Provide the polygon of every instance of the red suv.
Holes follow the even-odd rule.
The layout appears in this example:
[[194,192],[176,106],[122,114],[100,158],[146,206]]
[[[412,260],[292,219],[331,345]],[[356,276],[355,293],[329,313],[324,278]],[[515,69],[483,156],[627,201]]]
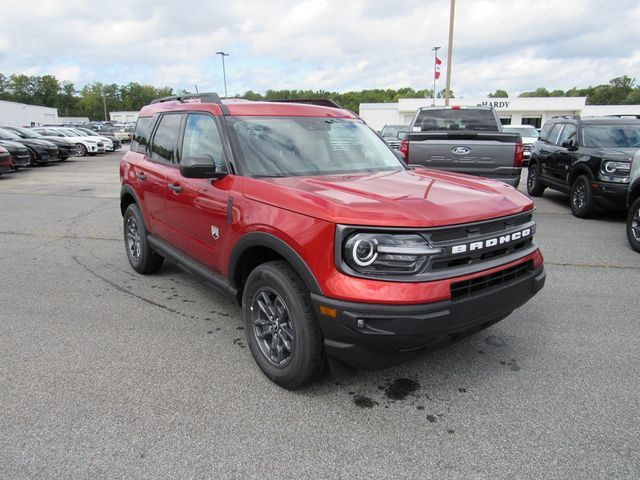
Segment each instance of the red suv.
[[143,275],[156,272],[166,258],[236,297],[241,305],[248,345],[259,367],[274,383],[291,390],[315,380],[326,364],[378,369],[399,362],[433,346],[479,330],[501,320],[536,294],[544,284],[543,258],[534,241],[533,201],[502,182],[424,169],[410,169],[360,118],[345,109],[305,104],[220,100],[216,93],[163,98],[141,109],[131,146],[120,164],[121,202],[127,256],[132,267]]

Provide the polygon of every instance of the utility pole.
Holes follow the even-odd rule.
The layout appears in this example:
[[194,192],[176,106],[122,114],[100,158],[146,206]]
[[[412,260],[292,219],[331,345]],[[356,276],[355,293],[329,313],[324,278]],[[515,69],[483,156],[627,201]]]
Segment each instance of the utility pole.
[[107,121],[107,112],[106,105],[105,92],[103,88],[102,93],[103,104],[104,114],[104,120]]
[[454,20],[455,10],[455,0],[450,0],[450,11],[449,34],[448,46],[447,63],[447,72],[445,94],[445,106],[449,105],[450,92],[451,72],[452,63],[453,41]]
[[434,46],[431,51],[434,51],[434,69],[433,90],[433,97],[432,106],[435,106],[436,98],[436,81],[439,76],[438,64],[437,51],[442,47],[436,46],[438,47]]
[[223,74],[224,84],[225,98],[227,98],[227,87],[226,78],[225,61],[224,57],[231,55],[222,51],[219,51],[215,53],[221,56],[222,60]]

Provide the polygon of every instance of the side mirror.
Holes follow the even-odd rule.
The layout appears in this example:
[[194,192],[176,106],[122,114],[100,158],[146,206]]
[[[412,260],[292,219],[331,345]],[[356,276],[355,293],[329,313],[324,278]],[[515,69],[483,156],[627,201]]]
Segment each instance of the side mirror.
[[571,151],[573,151],[577,150],[577,145],[576,147],[575,142],[572,138],[571,140],[564,141],[561,146],[564,148],[566,148]]
[[213,179],[218,179],[222,178],[228,174],[224,169],[217,169],[214,159],[211,155],[204,155],[182,158],[180,165],[180,172],[183,177],[188,178]]

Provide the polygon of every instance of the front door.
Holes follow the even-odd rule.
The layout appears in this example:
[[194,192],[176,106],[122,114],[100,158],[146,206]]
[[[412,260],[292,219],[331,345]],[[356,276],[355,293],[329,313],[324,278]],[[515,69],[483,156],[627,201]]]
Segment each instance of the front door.
[[[226,240],[229,204],[230,195],[238,178],[231,174],[218,180],[182,178],[178,169],[174,169],[168,179],[167,214],[171,229],[171,243],[190,256],[218,273],[223,272],[223,251]],[[213,115],[206,113],[192,113],[187,117],[182,144],[179,150],[179,159],[210,156],[215,161],[217,168],[226,168],[225,154],[217,122]]]

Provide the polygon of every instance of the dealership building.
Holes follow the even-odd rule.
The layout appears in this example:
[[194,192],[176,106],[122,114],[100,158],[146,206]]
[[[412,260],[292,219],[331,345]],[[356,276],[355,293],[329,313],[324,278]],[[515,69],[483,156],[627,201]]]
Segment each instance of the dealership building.
[[[482,98],[463,98],[450,100],[450,106],[492,106],[497,112],[503,125],[512,125],[527,124],[540,128],[546,120],[555,116],[564,115],[598,116],[609,115],[635,115],[640,116],[640,105],[604,105],[592,106],[586,105],[586,97],[535,97],[493,98],[486,97]],[[360,103],[359,114],[372,128],[379,130],[385,125],[409,125],[417,109],[421,107],[431,106],[434,101],[430,98],[401,99],[396,103]],[[436,99],[436,105],[444,105],[444,99]]]
[[59,124],[58,112],[57,108],[46,107],[0,100],[0,125],[13,126],[34,126],[52,124]]

